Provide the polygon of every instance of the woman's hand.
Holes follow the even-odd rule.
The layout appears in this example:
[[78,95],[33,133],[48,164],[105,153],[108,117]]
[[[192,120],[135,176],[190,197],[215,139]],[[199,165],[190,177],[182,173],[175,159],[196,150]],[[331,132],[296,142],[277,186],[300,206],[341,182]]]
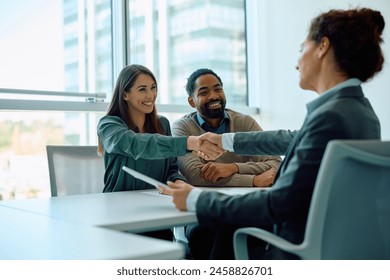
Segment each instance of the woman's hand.
[[169,188],[159,188],[159,191],[163,194],[172,196],[172,201],[175,205],[176,208],[183,211],[187,211],[186,202],[188,196],[190,192],[193,188],[193,186],[184,182],[180,180],[176,180],[176,182],[167,182]]

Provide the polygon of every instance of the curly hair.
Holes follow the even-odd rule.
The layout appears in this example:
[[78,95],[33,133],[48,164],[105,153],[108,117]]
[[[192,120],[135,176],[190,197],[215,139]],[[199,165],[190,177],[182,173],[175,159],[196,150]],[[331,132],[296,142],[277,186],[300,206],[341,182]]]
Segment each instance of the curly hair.
[[383,41],[382,34],[385,24],[384,19],[380,12],[366,8],[359,8],[348,10],[331,10],[321,14],[312,20],[309,30],[308,38],[319,44],[322,38],[327,37],[329,40],[334,50],[335,59],[340,70],[346,74],[351,78],[357,78],[364,82],[370,79],[377,73],[381,71],[384,60],[383,54],[380,45]]
[[195,89],[195,81],[201,76],[205,75],[210,74],[216,77],[222,86],[223,86],[222,80],[221,79],[213,70],[205,68],[200,68],[195,71],[188,77],[186,86],[185,86],[188,96],[193,96],[193,93]]

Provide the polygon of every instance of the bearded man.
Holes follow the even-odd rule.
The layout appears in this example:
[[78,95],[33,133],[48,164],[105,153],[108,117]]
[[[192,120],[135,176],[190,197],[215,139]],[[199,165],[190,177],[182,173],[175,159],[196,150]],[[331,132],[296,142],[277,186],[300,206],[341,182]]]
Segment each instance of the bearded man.
[[[202,68],[197,70],[190,75],[187,81],[186,88],[189,105],[197,110],[173,122],[172,131],[173,136],[195,136],[210,132],[218,134],[233,132],[262,131],[260,125],[250,116],[226,108],[226,99],[221,78],[211,69]],[[273,184],[276,173],[282,158],[274,156],[242,156],[231,152],[227,152],[214,161],[206,161],[195,154],[189,153],[178,158],[179,171],[184,175],[188,183],[196,186],[211,187],[268,187]],[[213,242],[213,233],[211,229],[195,225],[186,227],[186,235],[192,259],[208,259],[210,252],[205,249],[211,246],[204,246],[209,242]]]

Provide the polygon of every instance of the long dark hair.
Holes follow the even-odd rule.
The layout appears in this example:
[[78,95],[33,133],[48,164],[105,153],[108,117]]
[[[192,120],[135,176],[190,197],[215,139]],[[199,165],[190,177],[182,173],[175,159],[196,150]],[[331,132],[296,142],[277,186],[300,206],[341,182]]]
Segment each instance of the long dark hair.
[[[111,102],[106,115],[116,116],[122,119],[127,125],[129,129],[136,131],[136,127],[132,121],[129,117],[128,110],[129,112],[129,107],[127,103],[123,98],[124,92],[129,92],[133,86],[136,80],[140,74],[145,74],[150,76],[154,81],[157,86],[157,81],[153,73],[146,67],[141,65],[133,64],[123,68],[118,77],[116,83],[113,93]],[[146,114],[144,129],[146,133],[156,133],[163,134],[165,133],[163,129],[157,116],[156,106],[154,106],[153,112]],[[103,148],[99,138],[98,145],[98,154],[103,154]]]

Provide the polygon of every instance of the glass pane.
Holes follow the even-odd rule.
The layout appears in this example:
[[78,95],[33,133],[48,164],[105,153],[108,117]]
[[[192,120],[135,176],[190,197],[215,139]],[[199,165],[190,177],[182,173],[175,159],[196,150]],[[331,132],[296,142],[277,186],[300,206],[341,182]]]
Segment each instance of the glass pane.
[[188,76],[195,70],[199,68],[211,68],[220,76],[224,83],[224,88],[228,103],[232,105],[247,105],[246,51],[245,28],[245,0],[220,1],[216,0],[129,0],[129,51],[130,63],[136,63],[146,65],[155,73],[159,82],[159,103],[164,104],[187,104],[187,96],[184,88]]
[[[109,95],[112,90],[112,42],[111,19],[111,0],[82,1],[78,0],[14,0],[12,1],[2,1],[0,12],[0,87],[31,90],[83,92],[104,92]],[[103,114],[92,113],[32,111],[7,111],[0,111],[0,199],[13,199],[46,196],[50,195],[49,179],[46,152],[46,145],[51,144],[86,145],[97,145],[96,132],[97,121]],[[0,98],[47,100],[63,101],[73,99],[73,97],[52,97],[45,95],[33,95],[0,93]],[[78,97],[77,101],[85,100]]]
[[96,132],[97,122],[105,113],[51,112],[34,112],[0,112],[0,199],[14,199],[40,197],[50,196],[50,186],[46,150],[46,145],[50,144],[79,145],[97,145],[97,134]]
[[[112,61],[111,0],[84,1],[72,0],[14,0],[12,1],[3,1],[0,11],[0,44],[2,48],[0,55],[0,84],[2,88],[9,88],[37,90],[84,92],[103,92],[110,93],[112,89]],[[28,96],[23,99],[38,99],[38,96]]]

